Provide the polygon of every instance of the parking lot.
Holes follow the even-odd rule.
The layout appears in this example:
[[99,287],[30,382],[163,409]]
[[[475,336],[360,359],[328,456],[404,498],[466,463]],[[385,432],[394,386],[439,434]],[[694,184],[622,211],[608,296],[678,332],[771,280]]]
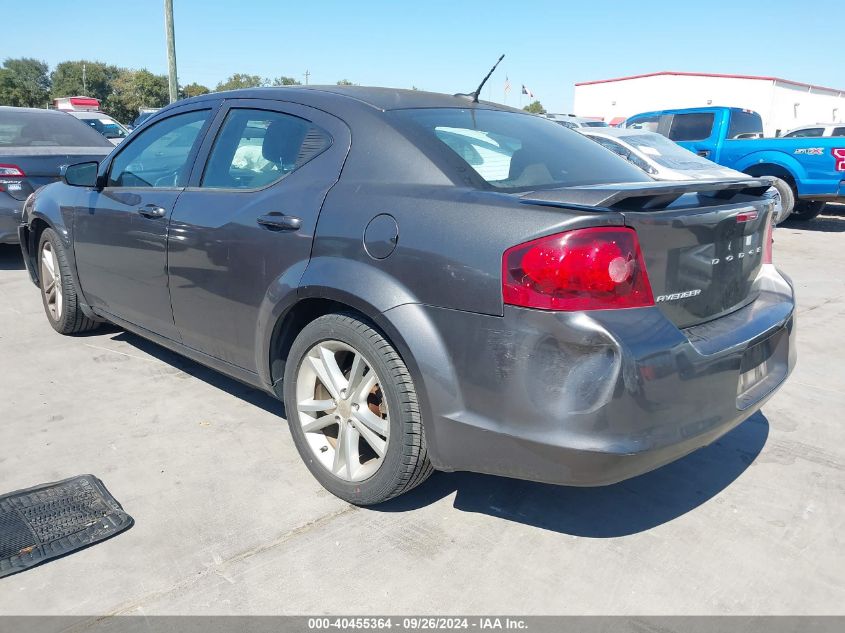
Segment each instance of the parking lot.
[[751,614],[845,614],[845,367],[845,274],[845,206],[828,205],[825,215],[809,223],[790,223],[775,232],[775,261],[795,282],[798,304],[798,366],[788,383],[759,413],[713,445],[650,474],[609,487],[592,489],[565,488],[465,473],[439,473],[410,494],[369,510],[351,506],[328,494],[309,473],[296,452],[277,401],[114,327],[85,336],[61,337],[48,326],[37,289],[28,281],[16,247],[0,247],[0,481],[4,492],[85,473],[97,475],[137,522],[132,529],[96,546],[0,581],[0,614],[267,614],[316,613]]

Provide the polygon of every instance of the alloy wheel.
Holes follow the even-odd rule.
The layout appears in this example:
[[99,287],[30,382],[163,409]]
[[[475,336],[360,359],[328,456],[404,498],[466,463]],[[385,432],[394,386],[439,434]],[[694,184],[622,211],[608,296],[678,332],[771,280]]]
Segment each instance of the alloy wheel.
[[335,340],[325,340],[314,345],[304,357],[298,371],[296,386],[296,404],[300,424],[307,442],[317,461],[332,474],[345,481],[362,481],[374,475],[383,462],[389,440],[390,424],[388,408],[379,377],[370,362],[357,350],[345,343]]
[[60,267],[53,246],[49,241],[45,241],[42,248],[40,260],[40,267],[42,291],[44,295],[47,308],[51,317],[55,321],[59,321],[62,316],[63,304],[62,283]]

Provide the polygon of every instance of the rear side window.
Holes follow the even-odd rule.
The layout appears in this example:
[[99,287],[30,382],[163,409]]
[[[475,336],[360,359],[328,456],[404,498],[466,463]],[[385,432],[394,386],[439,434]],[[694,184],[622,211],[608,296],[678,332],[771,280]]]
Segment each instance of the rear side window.
[[234,109],[229,112],[217,137],[209,157],[201,183],[202,188],[253,189],[267,186],[285,177],[312,159],[327,148],[332,143],[328,133],[306,120],[295,116],[276,112],[253,109]]
[[456,180],[463,180],[468,165],[485,185],[496,189],[513,191],[618,182],[640,182],[648,179],[642,172],[582,135],[545,118],[512,112],[478,109],[431,108],[398,110],[389,113],[398,128],[421,147]]
[[674,115],[668,136],[675,141],[691,141],[702,140],[710,137],[714,121],[714,113],[690,113],[686,114],[678,114]]
[[119,187],[184,187],[190,172],[189,158],[201,131],[210,114],[210,110],[198,110],[172,116],[155,123],[141,132],[125,146],[115,158],[111,164],[108,186]]
[[749,138],[753,138],[757,136],[762,136],[763,132],[762,120],[759,114],[755,112],[737,111],[731,111],[729,128],[727,137],[728,139]]
[[845,127],[838,127],[834,128],[831,135],[834,136],[845,136]]
[[114,147],[103,136],[69,114],[44,111],[12,110],[0,110],[0,147]]
[[823,136],[824,128],[817,127],[815,128],[808,128],[791,132],[785,135],[785,138],[812,137],[819,137]]

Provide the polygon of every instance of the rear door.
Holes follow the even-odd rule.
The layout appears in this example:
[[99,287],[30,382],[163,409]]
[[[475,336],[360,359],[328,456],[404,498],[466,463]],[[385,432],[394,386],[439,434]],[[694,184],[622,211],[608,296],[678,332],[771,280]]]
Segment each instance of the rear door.
[[337,181],[350,144],[349,130],[342,121],[324,112],[300,105],[272,101],[243,99],[227,101],[215,119],[216,132],[205,140],[188,189],[180,197],[173,212],[168,250],[171,299],[175,322],[185,345],[245,369],[256,372],[256,336],[263,308],[278,300],[279,293],[292,290],[284,285],[297,282],[308,261],[320,207],[329,189]]
[[91,304],[106,313],[168,338],[179,340],[173,321],[168,288],[166,243],[171,212],[186,184],[200,144],[213,116],[213,109],[208,101],[202,104],[176,109],[168,116],[152,124],[120,148],[104,169],[106,173],[106,185],[101,191],[92,190],[85,205],[76,209],[74,229],[74,246],[78,272],[84,294]]

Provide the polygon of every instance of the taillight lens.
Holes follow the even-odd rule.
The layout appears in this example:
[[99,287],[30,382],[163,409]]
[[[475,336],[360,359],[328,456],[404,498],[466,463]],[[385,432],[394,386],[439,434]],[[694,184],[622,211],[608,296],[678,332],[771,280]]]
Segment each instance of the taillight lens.
[[17,165],[9,164],[0,164],[0,191],[4,191],[8,185],[18,185],[18,180],[25,177],[24,173]]
[[619,227],[597,227],[570,231],[538,239],[508,249],[503,255],[503,297],[506,304],[524,307],[563,311],[632,308],[654,305],[653,296],[636,233],[632,229]]
[[762,264],[773,264],[773,227],[774,221],[773,217],[770,217],[766,225]]
[[835,148],[831,150],[836,160],[836,170],[845,172],[845,148]]

